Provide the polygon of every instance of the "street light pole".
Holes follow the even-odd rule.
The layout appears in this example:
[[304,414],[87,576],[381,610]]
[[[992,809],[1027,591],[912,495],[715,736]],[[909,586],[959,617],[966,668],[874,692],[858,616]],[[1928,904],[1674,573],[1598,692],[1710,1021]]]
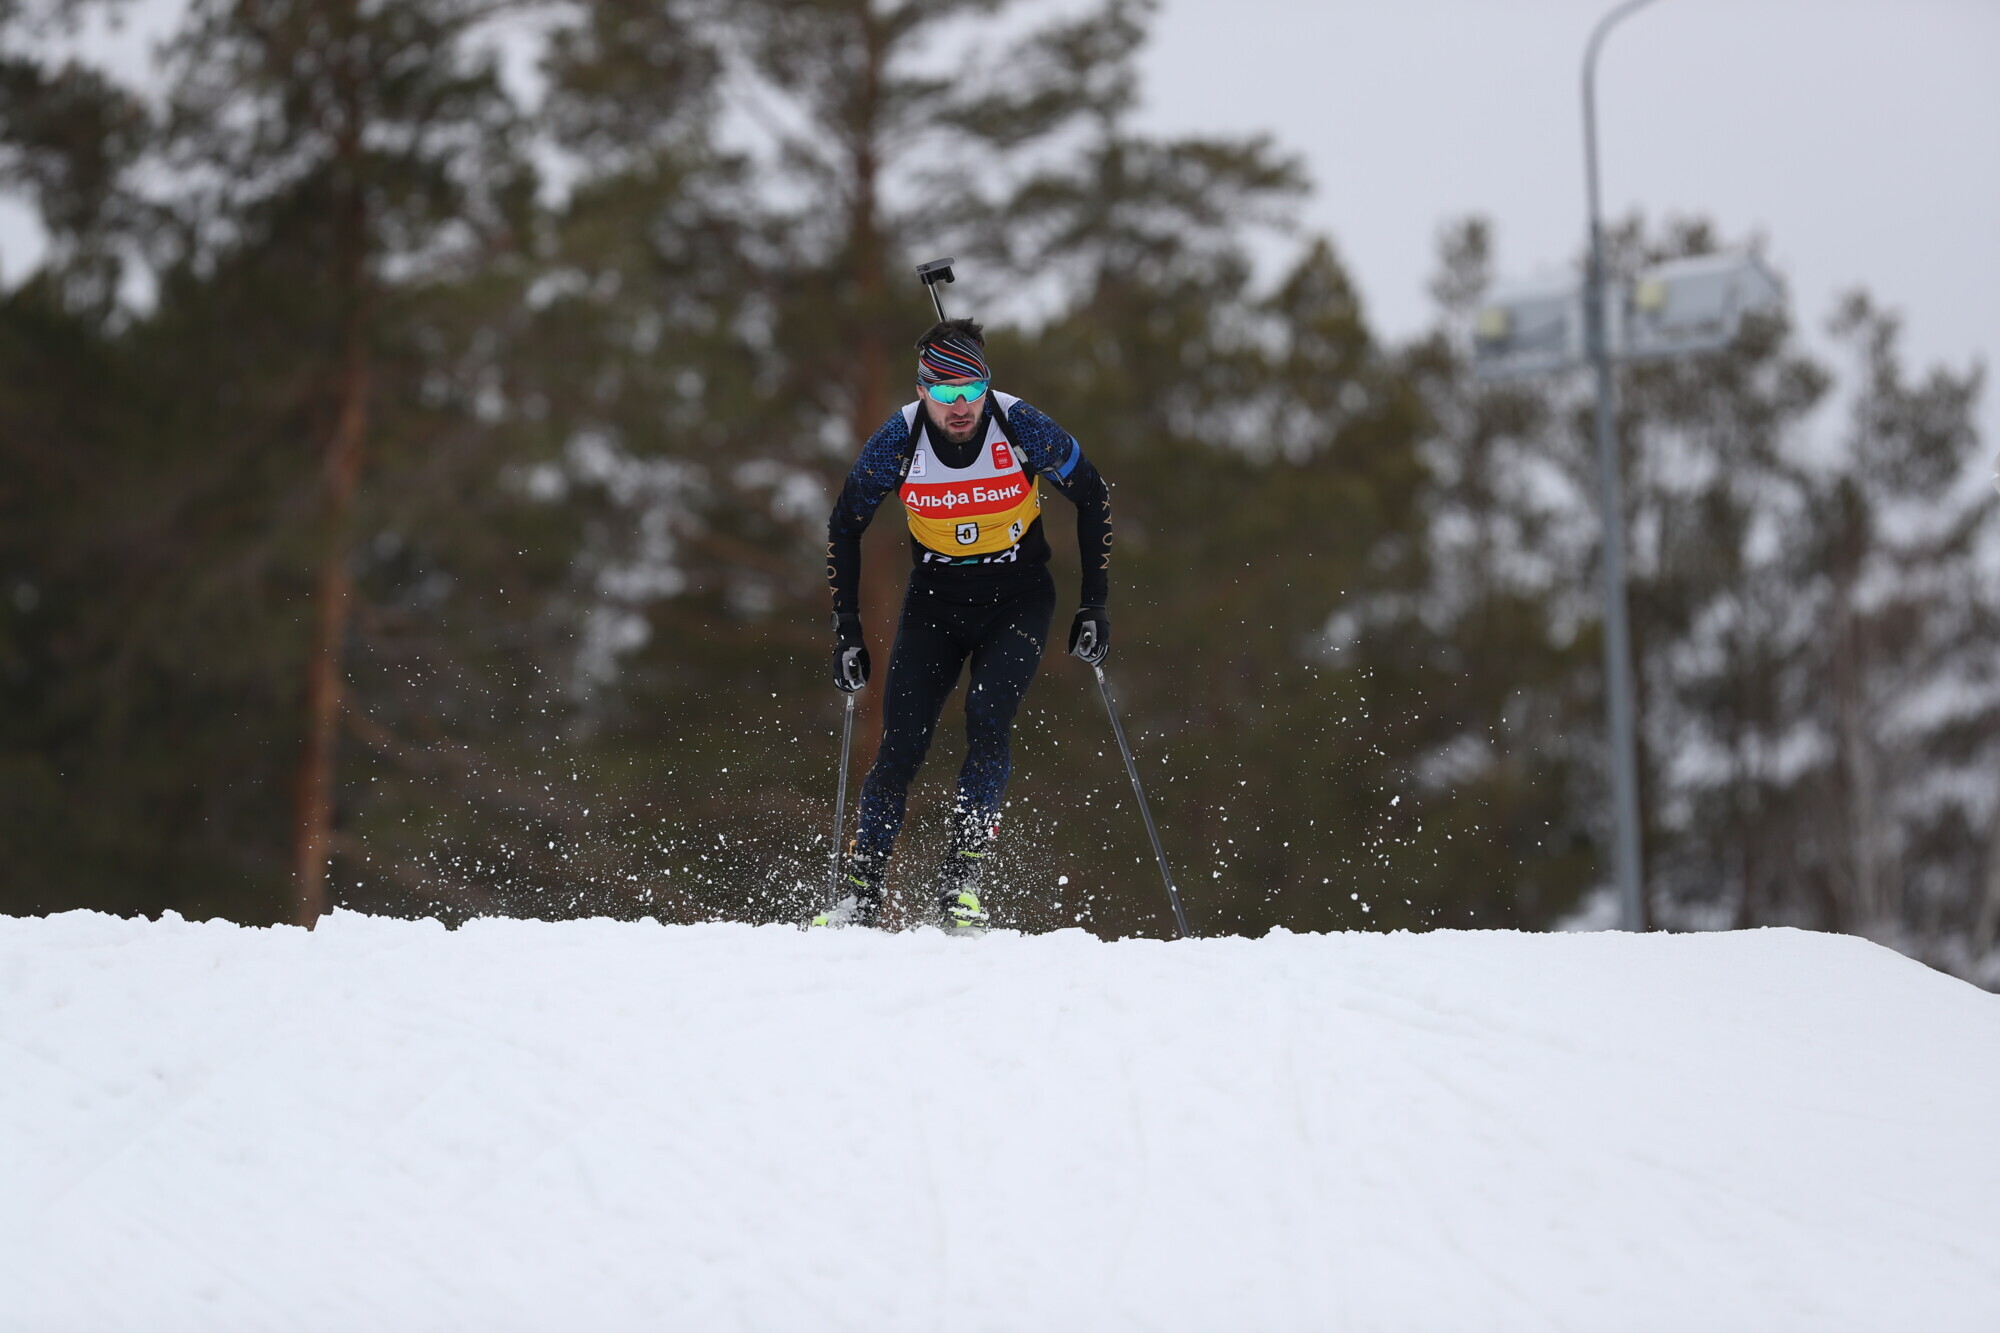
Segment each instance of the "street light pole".
[[1615,869],[1619,888],[1621,927],[1631,931],[1645,930],[1646,916],[1642,876],[1633,676],[1626,602],[1625,549],[1620,463],[1614,431],[1614,384],[1605,311],[1606,273],[1601,219],[1595,110],[1595,64],[1603,41],[1613,25],[1654,0],[1628,0],[1602,17],[1589,39],[1582,71],[1590,249],[1584,296],[1587,348],[1596,376],[1596,430],[1600,471],[1600,500],[1603,528],[1603,617],[1608,725],[1615,806]]

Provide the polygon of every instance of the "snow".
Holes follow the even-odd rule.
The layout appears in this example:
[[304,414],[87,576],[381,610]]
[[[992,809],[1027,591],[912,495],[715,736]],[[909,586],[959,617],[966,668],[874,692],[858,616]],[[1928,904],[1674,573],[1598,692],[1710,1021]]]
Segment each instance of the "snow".
[[336,913],[313,932],[79,915],[0,921],[0,1326],[9,1329],[521,1329],[1992,1330],[2000,1304],[2000,1000],[1858,939],[1782,931],[1668,937],[1454,933],[1101,942],[1080,932],[978,939],[736,926],[480,920],[461,929]]

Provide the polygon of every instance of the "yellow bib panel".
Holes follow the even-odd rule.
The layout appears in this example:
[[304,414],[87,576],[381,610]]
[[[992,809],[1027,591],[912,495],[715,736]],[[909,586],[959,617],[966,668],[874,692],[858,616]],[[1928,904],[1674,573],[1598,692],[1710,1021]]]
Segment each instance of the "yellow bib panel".
[[[995,417],[987,422],[987,433],[980,452],[967,468],[947,468],[932,448],[928,430],[919,430],[910,466],[899,492],[913,537],[921,546],[948,559],[985,556],[1002,552],[1019,543],[1040,513],[1038,480],[1029,478]],[[920,403],[904,409],[913,430]],[[996,394],[996,411],[1004,411],[1012,402]]]

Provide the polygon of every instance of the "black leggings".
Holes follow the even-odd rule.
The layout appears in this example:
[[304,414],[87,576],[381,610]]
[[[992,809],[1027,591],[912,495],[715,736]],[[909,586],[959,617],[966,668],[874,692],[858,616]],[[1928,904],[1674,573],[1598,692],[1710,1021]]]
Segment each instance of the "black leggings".
[[887,856],[904,822],[908,789],[929,748],[943,706],[969,655],[972,671],[966,701],[968,753],[958,779],[957,808],[985,825],[997,815],[1010,772],[1010,734],[1013,718],[1037,670],[1047,642],[1055,601],[1054,582],[1045,568],[1015,591],[968,601],[964,594],[927,585],[918,570],[908,589],[890,661],[885,693],[885,720],[881,746],[862,789],[855,849],[861,854]]

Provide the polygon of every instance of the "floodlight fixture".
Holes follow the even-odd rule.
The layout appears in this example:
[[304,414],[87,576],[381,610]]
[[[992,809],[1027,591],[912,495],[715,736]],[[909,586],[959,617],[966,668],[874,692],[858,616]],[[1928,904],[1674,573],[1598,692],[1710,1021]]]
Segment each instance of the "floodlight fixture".
[[1585,336],[1581,289],[1575,278],[1559,277],[1495,287],[1475,315],[1472,368],[1479,379],[1502,380],[1554,373],[1584,364]]
[[1782,307],[1782,285],[1756,255],[1745,252],[1697,256],[1668,262],[1641,273],[1619,301],[1613,299],[1612,355],[1618,360],[1639,361],[1722,350],[1738,338],[1745,316],[1775,312]]
[[[1648,269],[1627,285],[1605,284],[1604,335],[1610,361],[1643,361],[1722,350],[1736,339],[1747,316],[1781,310],[1783,298],[1780,282],[1755,254],[1738,252],[1677,259]],[[1473,370],[1478,378],[1495,381],[1562,372],[1589,364],[1590,353],[1585,306],[1586,280],[1566,277],[1496,285],[1474,317]]]

